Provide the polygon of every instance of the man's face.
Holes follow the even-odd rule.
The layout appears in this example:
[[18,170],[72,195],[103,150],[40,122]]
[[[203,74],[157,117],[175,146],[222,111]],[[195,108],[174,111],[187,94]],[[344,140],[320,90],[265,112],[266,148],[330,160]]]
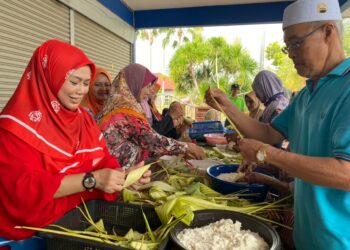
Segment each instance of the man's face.
[[322,71],[327,57],[328,51],[328,47],[324,39],[324,29],[323,25],[319,26],[315,26],[315,24],[309,23],[303,23],[290,26],[284,32],[284,40],[287,47],[289,48],[288,53],[289,57],[293,60],[295,67],[299,75],[309,78],[317,77]]
[[232,97],[236,97],[240,92],[240,89],[232,89],[231,92]]

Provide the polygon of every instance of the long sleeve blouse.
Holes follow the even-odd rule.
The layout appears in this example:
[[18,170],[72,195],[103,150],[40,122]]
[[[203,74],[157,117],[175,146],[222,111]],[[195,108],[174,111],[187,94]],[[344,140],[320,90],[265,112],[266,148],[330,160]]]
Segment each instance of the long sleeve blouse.
[[163,155],[176,155],[186,153],[188,147],[186,143],[179,142],[173,139],[161,135],[152,129],[146,120],[131,114],[117,113],[111,117],[109,121],[102,124],[101,129],[107,142],[110,153],[116,157],[123,168],[127,168],[143,160],[147,160],[149,158],[159,157]]
[[[44,155],[16,136],[6,130],[0,129],[0,192],[1,196],[0,203],[0,237],[16,240],[27,238],[35,234],[34,231],[13,228],[16,226],[23,226],[44,227],[62,217],[65,213],[74,208],[81,203],[81,197],[86,201],[92,199],[99,199],[114,200],[118,193],[108,194],[96,189],[92,192],[86,191],[55,199],[54,195],[58,189],[65,174],[63,173],[53,173],[46,170],[43,164]],[[107,149],[105,149],[106,156],[99,162],[97,166],[93,166],[92,160],[86,161],[80,166],[78,173],[82,173],[103,168],[118,168],[119,165],[115,158],[109,154]]]

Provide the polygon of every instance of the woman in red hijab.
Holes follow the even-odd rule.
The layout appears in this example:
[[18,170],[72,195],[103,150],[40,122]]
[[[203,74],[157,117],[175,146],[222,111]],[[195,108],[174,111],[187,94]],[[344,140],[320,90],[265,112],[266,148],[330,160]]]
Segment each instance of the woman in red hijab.
[[107,99],[111,88],[111,84],[112,82],[111,77],[107,70],[103,69],[105,68],[97,67],[94,79],[90,82],[90,86],[88,94],[85,96],[82,102],[82,106],[95,118],[102,108],[104,103]]
[[[119,166],[115,158],[108,153],[105,141],[98,127],[92,118],[80,105],[84,95],[88,92],[89,84],[95,73],[95,66],[78,48],[56,40],[49,40],[40,46],[34,53],[15,92],[3,110],[0,114],[0,222],[0,237],[15,240],[23,239],[32,236],[36,232],[14,228],[19,225],[39,227],[44,227],[60,218],[68,211],[81,203],[81,197],[85,200],[100,198],[114,201],[125,180],[125,173],[118,170]],[[143,178],[140,182],[147,182],[150,178]]]

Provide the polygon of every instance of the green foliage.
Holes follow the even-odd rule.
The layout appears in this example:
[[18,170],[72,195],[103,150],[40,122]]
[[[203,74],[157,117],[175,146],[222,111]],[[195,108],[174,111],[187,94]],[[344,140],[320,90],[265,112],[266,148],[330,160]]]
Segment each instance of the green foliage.
[[193,41],[180,46],[173,56],[169,64],[170,74],[176,85],[176,92],[177,94],[190,96],[194,102],[202,102],[204,93],[209,86],[221,88],[229,93],[229,88],[233,81],[239,83],[246,91],[250,89],[252,80],[256,73],[257,66],[256,62],[243,47],[239,40],[232,44],[228,44],[224,38],[220,37],[215,37],[205,41],[202,37],[197,35]]
[[272,63],[276,68],[272,71],[278,75],[281,79],[285,88],[294,91],[300,90],[304,85],[305,79],[299,76],[295,68],[292,60],[285,54],[281,51],[282,47],[278,42],[274,42],[269,44],[265,50],[266,56],[267,59],[272,60]]
[[140,37],[141,40],[144,40],[149,42],[150,46],[152,46],[155,38],[160,34],[160,33],[159,29],[144,29],[142,30],[138,30],[136,33],[137,37]]
[[[195,28],[162,28],[157,31],[161,34],[165,34],[165,36],[162,42],[162,47],[165,49],[170,43],[172,40],[172,46],[174,49],[192,40],[194,40],[196,36],[201,36],[201,32],[203,31],[203,28],[199,27]],[[188,37],[191,36],[191,39]]]
[[150,59],[149,65],[152,66],[152,46],[154,42],[154,39],[159,36],[160,32],[160,29],[142,29],[144,30],[139,30],[136,32],[136,36],[140,38],[141,40],[148,41],[150,50],[149,51],[149,61]]
[[175,83],[177,87],[177,92],[182,93],[191,91],[192,89],[196,89],[198,93],[197,69],[201,68],[203,62],[208,52],[208,49],[205,45],[205,43],[201,37],[198,37],[193,41],[185,44],[180,47],[175,53],[169,64],[170,70],[170,74]]
[[285,57],[285,54],[281,51],[281,47],[279,43],[277,41],[268,45],[266,49],[265,48],[266,57],[268,60],[272,60],[272,65],[276,66],[276,67],[282,64]]

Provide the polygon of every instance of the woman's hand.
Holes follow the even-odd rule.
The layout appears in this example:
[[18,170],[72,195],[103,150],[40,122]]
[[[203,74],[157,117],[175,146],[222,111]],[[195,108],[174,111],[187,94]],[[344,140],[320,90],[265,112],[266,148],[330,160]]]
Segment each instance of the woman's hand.
[[[151,170],[147,170],[143,175],[135,184],[131,185],[131,189],[132,188],[136,190],[141,186],[150,182],[151,180],[151,174],[152,174]],[[144,161],[141,162],[131,167],[127,170],[127,174],[131,171],[141,167],[144,166]]]
[[192,127],[192,124],[189,125],[189,124],[184,121],[186,120],[183,120],[183,122],[180,126],[176,127],[176,130],[178,134],[184,134],[182,133],[186,132],[186,130]]
[[179,118],[173,119],[173,124],[174,128],[178,128],[182,126],[184,123],[184,117],[182,116],[177,117]]
[[170,117],[174,120],[176,120],[180,118],[181,116],[183,119],[184,113],[184,111],[182,107],[180,106],[182,105],[174,105],[170,106],[168,113]]
[[200,159],[204,159],[205,157],[206,159],[204,150],[200,147],[192,143],[187,143],[188,147],[188,152],[187,150],[186,155],[190,157],[191,158]]
[[219,89],[208,89],[205,94],[205,99],[207,104],[215,109],[219,111],[221,111],[219,107],[218,107],[213,99],[214,97],[217,102],[222,108],[226,108],[233,104],[231,102],[231,101],[223,91]]
[[107,193],[113,193],[121,191],[126,177],[124,170],[120,169],[116,169],[104,168],[105,169],[100,169],[93,172],[93,174],[96,180],[96,186],[95,188]]

